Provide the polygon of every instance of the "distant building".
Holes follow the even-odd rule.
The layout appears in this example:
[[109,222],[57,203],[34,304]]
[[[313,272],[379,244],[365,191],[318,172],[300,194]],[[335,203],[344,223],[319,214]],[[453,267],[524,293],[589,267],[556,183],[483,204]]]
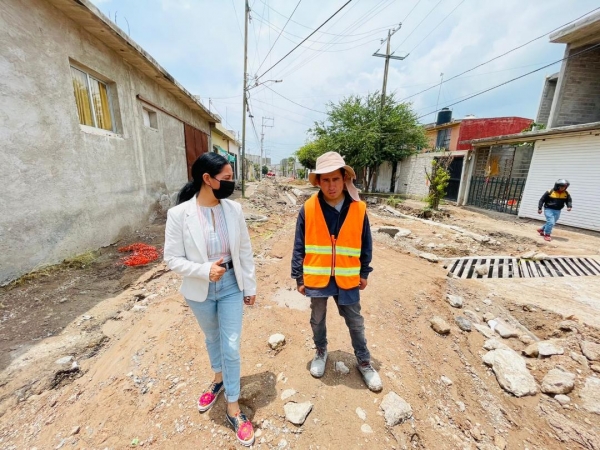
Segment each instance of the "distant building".
[[0,3],[0,123],[2,199],[0,205],[0,285],[45,265],[113,243],[125,233],[144,226],[157,210],[171,206],[175,194],[188,180],[188,170],[195,159],[210,148],[210,127],[220,120],[207,110],[145,51],[87,0],[5,0]]
[[471,188],[467,200],[467,204],[504,211],[509,201],[514,207],[511,211],[524,218],[541,219],[537,213],[538,201],[544,192],[552,187],[558,178],[567,178],[571,183],[569,190],[574,200],[573,210],[561,216],[560,223],[590,230],[600,231],[600,216],[597,212],[597,198],[600,189],[600,10],[551,34],[550,42],[566,44],[564,60],[558,73],[546,78],[537,114],[537,122],[547,125],[546,129],[536,129],[523,133],[500,135],[468,142],[473,148],[472,180],[476,177],[479,167],[503,166],[502,161],[509,161],[511,151],[517,156],[527,146],[532,148],[530,161],[525,172],[524,186],[519,193],[510,187],[515,181],[504,176],[508,171],[487,175],[487,184],[478,190]]

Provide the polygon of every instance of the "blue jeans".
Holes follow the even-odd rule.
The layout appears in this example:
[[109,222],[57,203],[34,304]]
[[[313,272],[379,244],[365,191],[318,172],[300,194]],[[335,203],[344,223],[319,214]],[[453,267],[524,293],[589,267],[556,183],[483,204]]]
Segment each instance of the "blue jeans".
[[561,210],[557,210],[546,208],[545,207],[544,212],[546,219],[546,223],[542,228],[543,232],[547,235],[551,235],[553,228],[558,220],[561,214]]
[[242,327],[243,307],[243,293],[239,288],[235,276],[234,269],[229,269],[218,282],[210,282],[207,300],[200,302],[185,299],[197,320],[203,332],[212,370],[216,373],[223,372],[223,378],[227,402],[234,402],[238,400],[240,392],[240,368],[241,364],[240,351],[240,340]]
[[[367,347],[367,343],[365,335],[364,319],[360,312],[361,310],[360,301],[349,305],[342,305],[338,304],[338,296],[333,296],[337,306],[339,314],[343,317],[349,330],[354,353],[359,363],[364,362],[370,362],[370,353]],[[312,328],[315,347],[326,349],[327,345],[327,341],[326,318],[328,297],[313,297],[311,300],[311,316],[310,323]]]

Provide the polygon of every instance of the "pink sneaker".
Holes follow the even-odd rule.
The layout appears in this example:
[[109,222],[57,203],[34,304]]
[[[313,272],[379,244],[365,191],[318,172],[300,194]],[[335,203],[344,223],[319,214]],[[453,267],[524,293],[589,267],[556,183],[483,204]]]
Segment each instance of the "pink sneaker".
[[242,445],[247,447],[252,446],[255,440],[254,432],[252,423],[247,418],[244,413],[240,411],[232,417],[226,411],[226,417],[228,421],[234,429],[236,436],[238,440]]
[[223,390],[223,382],[217,383],[213,382],[209,387],[200,397],[198,401],[198,410],[201,412],[205,412],[209,410],[213,406],[217,399],[219,395]]
[[550,235],[544,235],[544,240],[550,242],[552,239]]
[[541,229],[537,229],[537,233],[538,232],[540,236],[544,236],[545,234],[543,228],[539,228]]

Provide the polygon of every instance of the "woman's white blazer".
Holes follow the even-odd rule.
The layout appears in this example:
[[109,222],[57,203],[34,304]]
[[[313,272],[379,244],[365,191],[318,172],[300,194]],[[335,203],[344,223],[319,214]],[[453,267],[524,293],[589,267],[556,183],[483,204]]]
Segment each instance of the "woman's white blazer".
[[[168,215],[165,233],[164,260],[172,271],[183,276],[183,280],[180,291],[186,299],[194,301],[205,301],[208,294],[210,268],[212,263],[208,262],[207,247],[197,210],[196,195],[195,197],[168,210]],[[256,289],[255,268],[250,238],[240,203],[224,199],[220,200],[224,213],[229,239],[230,250],[238,286],[245,296],[256,295]]]

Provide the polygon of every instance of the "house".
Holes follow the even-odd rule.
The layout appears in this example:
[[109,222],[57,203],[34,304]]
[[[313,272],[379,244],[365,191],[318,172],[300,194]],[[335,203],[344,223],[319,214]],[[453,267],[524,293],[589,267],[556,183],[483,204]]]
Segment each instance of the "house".
[[[486,153],[495,154],[496,160],[507,159],[505,150],[516,149],[514,154],[518,155],[521,148],[531,147],[529,156],[523,154],[520,158],[524,177],[520,194],[498,179],[506,174],[491,174],[488,178],[488,197],[495,197],[494,202],[499,206],[511,200],[516,204],[515,212],[521,217],[541,219],[537,212],[538,201],[544,192],[552,187],[557,178],[567,178],[571,183],[569,190],[574,200],[573,210],[561,216],[560,223],[589,230],[600,231],[600,217],[596,210],[597,197],[600,190],[600,12],[597,11],[551,34],[550,42],[566,44],[565,57],[558,73],[546,78],[538,110],[537,120],[548,127],[523,133],[503,135],[470,141],[475,157],[471,159],[481,164]],[[471,188],[465,203],[481,207],[480,195]],[[490,195],[495,185],[495,195]],[[473,175],[478,168],[472,167]],[[516,166],[516,158],[512,165]]]
[[233,167],[236,180],[241,177],[241,155],[240,153],[241,143],[236,139],[234,131],[226,129],[221,123],[215,123],[211,128],[212,151],[216,152],[227,158]]
[[125,233],[143,226],[158,208],[171,206],[174,195],[188,179],[189,166],[198,156],[210,148],[210,128],[220,119],[208,111],[145,51],[87,0],[6,0],[0,3],[0,122],[2,196],[0,202],[0,285],[39,267],[113,243]]
[[452,111],[444,107],[438,114],[436,122],[423,126],[429,141],[429,146],[420,153],[407,158],[397,163],[395,173],[391,163],[384,164],[380,167],[375,189],[381,192],[393,192],[412,197],[423,198],[428,195],[429,188],[425,172],[431,167],[432,160],[437,157],[443,152],[454,157],[449,168],[450,174],[450,180],[445,199],[453,201],[459,201],[463,194],[466,184],[464,180],[464,158],[471,146],[467,143],[460,143],[467,140],[492,136],[502,133],[513,133],[520,132],[532,124],[532,119],[516,117],[476,118],[472,114],[462,119],[452,119]]

